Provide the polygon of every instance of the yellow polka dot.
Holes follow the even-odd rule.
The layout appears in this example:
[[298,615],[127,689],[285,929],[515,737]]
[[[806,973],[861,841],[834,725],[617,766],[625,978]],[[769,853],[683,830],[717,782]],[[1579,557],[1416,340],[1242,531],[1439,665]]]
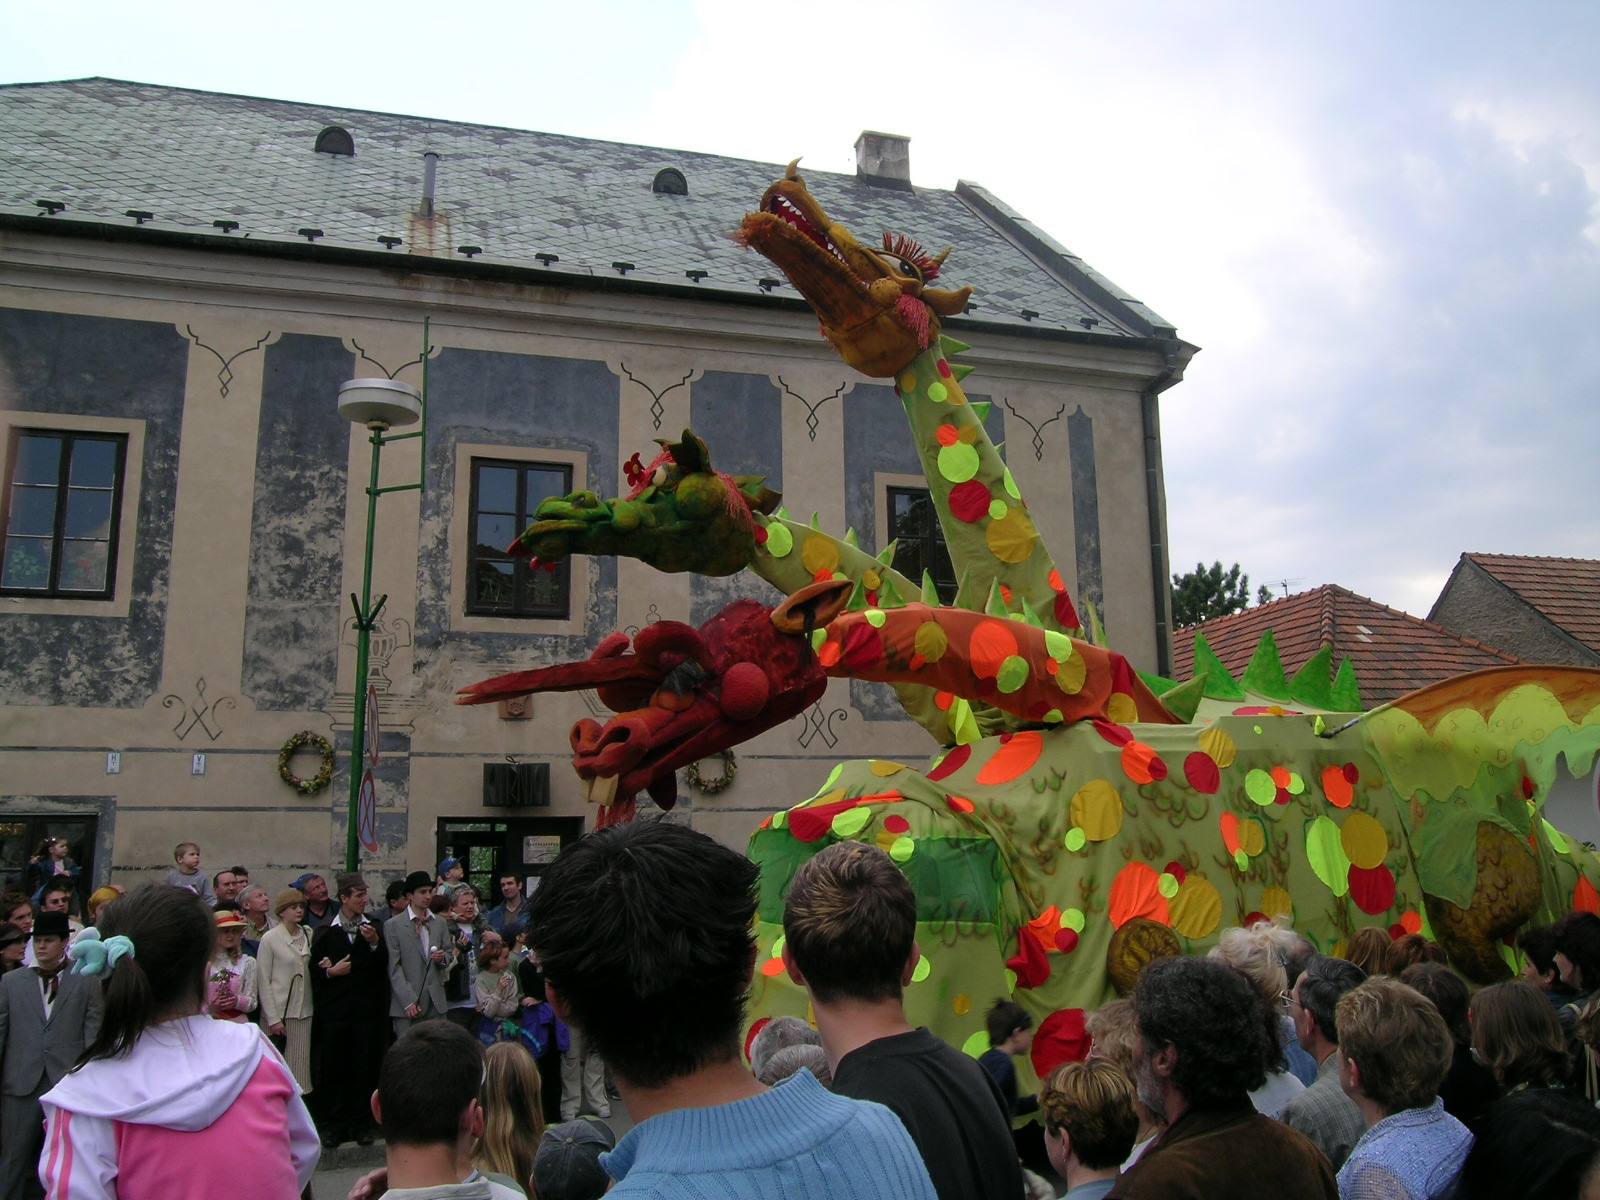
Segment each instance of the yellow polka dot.
[[1031,519],[1020,509],[1012,509],[1002,519],[991,521],[985,532],[985,539],[992,554],[1000,561],[1013,564],[1024,562],[1032,553],[1038,538],[1037,531]]
[[1070,818],[1074,826],[1082,830],[1087,840],[1099,842],[1112,838],[1119,832],[1123,824],[1124,810],[1119,793],[1107,779],[1096,779],[1087,783],[1074,794],[1069,805]]
[[821,572],[832,572],[838,569],[839,561],[837,546],[827,537],[813,535],[806,538],[802,548],[802,563],[806,570],[814,576]]
[[1200,748],[1215,761],[1218,767],[1224,769],[1232,765],[1237,756],[1237,746],[1232,737],[1222,729],[1212,728],[1204,732],[1199,739]]
[[1086,678],[1087,667],[1083,655],[1074,655],[1073,657],[1059,663],[1058,669],[1054,675],[1057,685],[1065,694],[1074,695],[1081,691]]
[[1107,706],[1107,715],[1112,721],[1124,724],[1138,721],[1138,712],[1136,703],[1129,694],[1119,692],[1112,695]]
[[959,994],[954,997],[952,1008],[956,1015],[960,1016],[964,1016],[970,1013],[972,1005],[971,998],[965,994]]
[[909,394],[914,393],[917,389],[918,382],[914,373],[908,372],[901,376],[898,382],[901,392],[905,394]]
[[1346,855],[1354,866],[1368,870],[1381,866],[1388,851],[1388,839],[1383,826],[1374,818],[1364,813],[1355,812],[1347,818],[1341,830],[1341,843]]
[[875,776],[882,778],[890,777],[907,769],[902,763],[884,760],[871,760],[869,767],[870,772]]

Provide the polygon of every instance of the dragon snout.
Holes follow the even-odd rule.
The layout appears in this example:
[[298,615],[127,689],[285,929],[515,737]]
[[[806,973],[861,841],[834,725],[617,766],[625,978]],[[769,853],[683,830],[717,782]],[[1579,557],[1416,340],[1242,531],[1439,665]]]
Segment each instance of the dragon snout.
[[608,777],[621,775],[640,762],[650,749],[651,731],[646,721],[631,714],[616,717],[603,726],[590,719],[579,720],[570,733],[576,763],[583,772]]

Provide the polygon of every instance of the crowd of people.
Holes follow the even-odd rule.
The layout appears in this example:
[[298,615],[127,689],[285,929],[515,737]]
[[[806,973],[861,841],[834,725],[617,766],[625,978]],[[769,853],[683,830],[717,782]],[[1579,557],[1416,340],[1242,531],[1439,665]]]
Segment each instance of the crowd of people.
[[[903,995],[918,962],[916,898],[904,874],[877,846],[847,840],[824,848],[795,872],[784,899],[782,966],[807,999],[807,1016],[770,1019],[744,1048],[760,880],[750,860],[677,823],[644,820],[591,834],[561,854],[531,899],[506,875],[489,910],[453,858],[397,881],[375,902],[362,876],[304,874],[274,895],[238,866],[205,875],[197,845],[181,844],[166,883],[94,891],[76,920],[79,877],[53,846],[43,846],[20,891],[0,899],[0,1198],[198,1198],[225,1190],[278,1200],[307,1195],[323,1148],[384,1139],[385,1166],[357,1183],[352,1200],[581,1200],[601,1196],[700,1197],[1131,1198],[1231,1197],[1444,1200],[1513,1195],[1600,1198],[1600,1100],[1592,1045],[1600,1045],[1600,917],[1581,912],[1521,934],[1522,976],[1471,992],[1430,939],[1362,930],[1333,958],[1281,923],[1224,930],[1209,954],[1151,962],[1130,994],[1087,1015],[1087,1048],[1032,1056],[1043,1080],[1036,1094],[1020,1087],[1017,1060],[1032,1048],[1032,1018],[1015,1000],[997,997],[987,1012],[988,1051],[975,1060],[908,1021]],[[619,1142],[607,1122],[615,1096],[634,1123]]]

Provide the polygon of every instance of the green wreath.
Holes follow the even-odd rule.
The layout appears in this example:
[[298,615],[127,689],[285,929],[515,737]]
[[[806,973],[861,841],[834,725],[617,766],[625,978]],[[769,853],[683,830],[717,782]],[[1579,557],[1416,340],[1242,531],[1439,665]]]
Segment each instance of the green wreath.
[[715,795],[729,788],[736,778],[737,766],[735,755],[731,748],[721,751],[721,758],[723,762],[723,772],[721,776],[708,780],[702,778],[699,769],[699,762],[691,763],[685,771],[688,784],[708,795]]
[[[335,765],[335,756],[332,744],[325,738],[311,731],[302,731],[292,736],[280,749],[277,760],[279,776],[302,795],[312,795],[320,791],[330,783]],[[306,747],[315,748],[321,755],[321,765],[316,775],[309,779],[301,779],[290,770],[290,763],[297,752]]]

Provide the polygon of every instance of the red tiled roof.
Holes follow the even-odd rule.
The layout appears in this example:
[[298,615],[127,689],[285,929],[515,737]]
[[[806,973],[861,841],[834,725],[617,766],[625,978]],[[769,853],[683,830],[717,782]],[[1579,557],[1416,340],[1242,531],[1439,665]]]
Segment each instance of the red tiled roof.
[[1592,650],[1600,653],[1600,561],[1570,558],[1467,553],[1466,557],[1520,597],[1525,603],[1573,638]]
[[1174,632],[1174,673],[1180,682],[1192,677],[1195,632],[1203,633],[1208,644],[1236,679],[1242,676],[1264,632],[1273,631],[1285,672],[1290,677],[1325,644],[1333,645],[1334,668],[1347,656],[1355,669],[1363,701],[1369,708],[1461,673],[1518,662],[1514,656],[1411,615],[1380,604],[1332,584]]

